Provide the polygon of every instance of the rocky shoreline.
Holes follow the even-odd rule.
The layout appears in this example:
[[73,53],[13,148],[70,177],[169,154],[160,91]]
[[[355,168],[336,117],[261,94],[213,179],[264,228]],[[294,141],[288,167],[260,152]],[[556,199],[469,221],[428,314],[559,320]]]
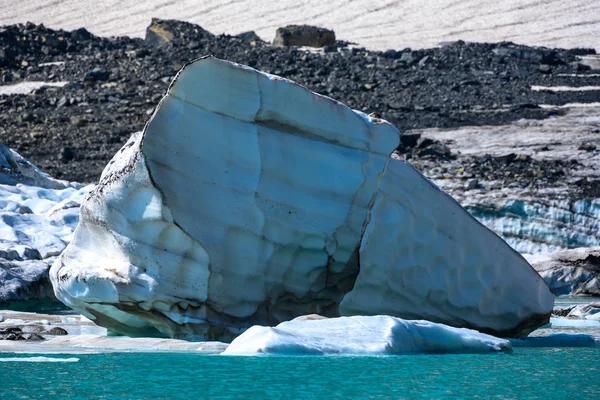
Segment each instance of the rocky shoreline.
[[[145,39],[96,37],[82,28],[71,32],[57,31],[33,24],[0,27],[0,89],[24,82],[51,82],[62,87],[42,87],[27,95],[1,95],[0,135],[5,143],[54,177],[81,182],[95,182],[108,161],[133,132],[141,130],[175,74],[186,62],[207,54],[241,63],[299,82],[315,92],[330,96],[367,113],[376,112],[397,126],[405,136],[398,153],[426,173],[431,165],[443,168],[454,160],[475,165],[471,173],[478,182],[468,184],[474,186],[486,180],[519,176],[519,186],[550,185],[571,175],[579,166],[576,161],[541,162],[515,154],[502,158],[464,160],[446,144],[420,138],[410,133],[427,128],[451,129],[468,126],[504,125],[523,119],[542,119],[563,114],[565,110],[558,107],[566,104],[600,102],[600,90],[555,91],[542,88],[561,86],[600,86],[600,77],[579,56],[595,54],[589,49],[564,50],[519,46],[511,43],[485,44],[454,42],[435,49],[372,51],[336,41],[315,52],[295,47],[274,47],[251,32],[235,36],[213,35],[196,25],[183,22],[154,20]],[[586,181],[581,184],[582,190],[597,193],[596,185]],[[594,143],[573,143],[574,148],[585,147],[591,152],[595,151]]]

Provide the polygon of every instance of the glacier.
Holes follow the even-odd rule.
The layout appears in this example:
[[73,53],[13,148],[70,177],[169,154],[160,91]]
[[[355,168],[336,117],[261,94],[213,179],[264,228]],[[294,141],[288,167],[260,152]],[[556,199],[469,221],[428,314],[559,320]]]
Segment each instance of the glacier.
[[327,319],[319,319],[295,320],[284,322],[274,327],[254,326],[235,339],[222,354],[229,355],[283,354],[288,355],[386,355],[420,353],[469,353],[512,352],[512,346],[510,341],[462,328],[455,328],[427,321],[414,321],[386,316],[356,316]]
[[49,274],[57,298],[100,325],[127,335],[212,340],[231,340],[253,325],[275,325],[301,315],[316,313],[326,316],[386,314],[471,328],[502,336],[522,336],[548,321],[554,299],[543,280],[519,253],[474,219],[460,205],[410,165],[390,156],[399,143],[399,133],[389,122],[354,111],[339,102],[311,92],[293,82],[233,63],[209,57],[188,64],[179,72],[142,133],[135,133],[104,169],[100,182],[81,205],[80,222],[70,244],[54,263]]
[[40,306],[49,307],[62,306],[55,298],[48,274],[50,266],[71,240],[79,219],[79,205],[87,193],[93,189],[92,185],[85,186],[75,183],[53,179],[19,155],[0,142],[0,308],[28,308]]

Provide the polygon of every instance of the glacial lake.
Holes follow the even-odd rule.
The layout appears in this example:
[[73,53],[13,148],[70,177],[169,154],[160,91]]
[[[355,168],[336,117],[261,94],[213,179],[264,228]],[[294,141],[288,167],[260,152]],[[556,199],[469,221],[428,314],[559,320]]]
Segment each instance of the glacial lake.
[[517,348],[510,354],[462,355],[417,355],[373,357],[327,356],[283,356],[237,357],[189,353],[110,353],[88,354],[42,354],[0,353],[0,399],[142,399],[345,399],[458,398],[599,399],[600,393],[599,372],[600,348]]

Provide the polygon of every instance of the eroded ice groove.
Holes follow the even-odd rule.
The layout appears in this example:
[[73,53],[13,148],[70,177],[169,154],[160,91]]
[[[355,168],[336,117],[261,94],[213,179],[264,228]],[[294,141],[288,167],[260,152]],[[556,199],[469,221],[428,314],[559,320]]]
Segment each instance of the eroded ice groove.
[[404,161],[392,158],[379,188],[360,248],[360,273],[352,291],[346,295],[340,307],[341,313],[349,315],[362,313],[396,315],[411,319],[425,319],[454,326],[470,327],[502,336],[522,336],[547,322],[554,299],[543,280],[524,258],[473,218],[455,201],[429,181],[421,178],[421,174]]
[[[254,324],[271,325],[311,312],[337,317],[339,302],[351,291],[362,267],[359,263],[359,248],[382,182],[387,180],[390,155],[399,143],[399,132],[386,121],[369,117],[327,97],[317,95],[289,81],[236,64],[207,57],[190,64],[180,72],[142,134],[134,135],[107,166],[97,187],[81,207],[81,221],[72,243],[55,263],[50,273],[56,295],[70,306],[107,328],[131,335],[149,335],[205,339],[231,339]],[[483,326],[493,330],[502,325],[501,333],[522,325],[531,328],[548,316],[553,305],[546,287],[527,279],[523,283],[528,295],[516,294],[502,300],[502,306],[492,305],[475,296],[461,299],[482,314]],[[413,243],[420,255],[424,248],[458,268],[468,255],[454,261],[447,248],[438,246],[439,231],[425,236],[406,229],[405,220],[396,225],[379,224],[372,230],[391,229],[387,234]],[[530,269],[504,242],[492,235],[486,245],[491,243],[518,276],[529,277]],[[410,201],[413,188],[428,180],[415,172],[390,178],[403,180]],[[488,230],[478,225],[451,244],[468,253],[472,249],[470,236]],[[467,285],[488,285],[501,290],[508,282],[494,274],[482,280],[465,280]],[[417,212],[414,223],[418,225],[432,201],[420,197],[421,204],[409,208]],[[485,318],[496,315],[487,310],[488,306],[508,313],[503,325]],[[367,251],[396,254],[396,243],[383,244]],[[438,191],[433,201],[441,208],[456,204]],[[358,304],[353,308],[357,314],[373,311],[371,304]],[[407,206],[397,201],[391,213],[401,214]],[[471,217],[459,207],[455,222]],[[476,273],[473,260],[464,273]],[[460,287],[466,293],[481,293],[476,289]],[[372,268],[389,268],[375,263]],[[386,216],[376,213],[378,221]]]
[[282,323],[274,327],[254,326],[233,341],[222,355],[247,355],[270,354],[301,355],[383,355],[421,353],[471,353],[510,352],[512,347],[509,341],[467,329],[456,328],[427,321],[413,321],[385,316],[356,316],[327,319],[309,320],[295,320]]

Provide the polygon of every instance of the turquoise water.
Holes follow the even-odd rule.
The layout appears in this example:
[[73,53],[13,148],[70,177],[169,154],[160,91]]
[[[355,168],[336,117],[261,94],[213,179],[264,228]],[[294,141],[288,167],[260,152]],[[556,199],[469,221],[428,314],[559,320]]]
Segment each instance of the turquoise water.
[[327,357],[311,356],[231,357],[214,355],[210,356],[191,353],[122,353],[54,355],[0,353],[0,360],[15,357],[78,358],[78,362],[0,362],[0,399],[137,399],[141,398],[164,399],[337,399],[463,398],[600,399],[600,362],[600,348],[516,348],[513,354],[465,355],[421,355],[378,357]]

